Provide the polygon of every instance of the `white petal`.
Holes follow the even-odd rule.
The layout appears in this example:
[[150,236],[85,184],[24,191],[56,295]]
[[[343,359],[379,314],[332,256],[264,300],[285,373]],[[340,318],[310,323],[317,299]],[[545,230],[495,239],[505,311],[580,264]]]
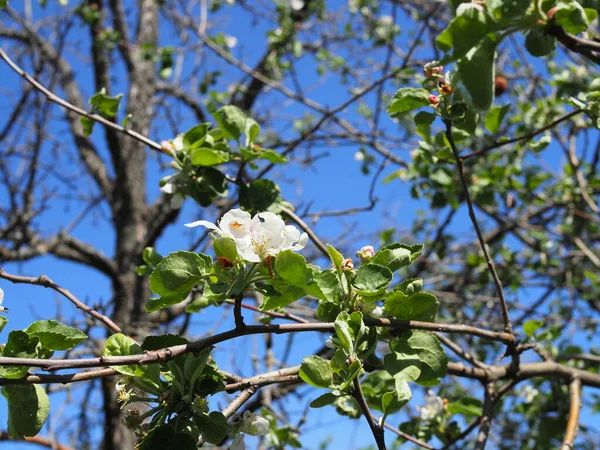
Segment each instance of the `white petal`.
[[246,449],[244,441],[244,435],[240,433],[236,436],[232,442],[231,447],[230,445],[229,450],[244,450]]
[[184,147],[183,142],[183,135],[178,135],[173,141],[173,145],[175,149],[175,150],[179,151],[183,150]]
[[235,239],[236,246],[238,253],[243,260],[250,262],[260,262],[261,260],[260,256],[256,251],[253,245],[252,246],[249,239]]
[[201,220],[190,223],[184,224],[184,226],[188,227],[192,227],[203,226],[209,229],[216,231],[220,234],[221,234],[221,230],[214,224],[210,222],[204,220]]
[[174,192],[174,184],[170,182],[167,182],[165,185],[160,188],[160,191],[167,194],[173,194]]
[[283,247],[286,248],[290,247],[293,244],[299,241],[300,237],[300,231],[294,226],[290,225],[286,225],[282,233],[283,241],[284,239]]
[[224,233],[233,237],[236,239],[245,237],[250,234],[251,221],[251,217],[249,213],[240,209],[232,209],[223,215],[223,216],[219,222],[219,226]]
[[183,195],[179,194],[175,194],[171,199],[170,201],[170,205],[172,209],[179,209],[183,206],[184,200],[184,199]]
[[264,212],[256,215],[252,220],[251,232],[254,239],[259,246],[265,250],[276,249],[280,249],[284,241],[282,235],[282,233],[285,228],[285,222],[280,217],[273,213],[269,212]]
[[297,251],[301,250],[306,247],[308,239],[308,237],[307,233],[302,233],[297,243],[293,245],[290,246],[290,249]]
[[4,290],[3,292],[2,288],[0,288],[0,303],[1,305],[4,299]]

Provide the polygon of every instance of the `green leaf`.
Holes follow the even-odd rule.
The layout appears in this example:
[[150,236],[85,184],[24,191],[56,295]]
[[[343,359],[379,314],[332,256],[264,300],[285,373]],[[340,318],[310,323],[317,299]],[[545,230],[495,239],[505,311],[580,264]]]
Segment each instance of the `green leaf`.
[[146,306],[146,310],[150,312],[175,304],[179,303],[187,297],[193,288],[202,278],[202,276],[210,271],[208,258],[204,258],[196,253],[184,251],[179,251],[170,254],[161,260],[149,278],[150,288],[154,293],[162,296],[158,299],[151,299]]
[[0,9],[3,9],[7,7],[8,5],[8,0],[0,0]]
[[254,143],[260,132],[260,127],[255,120],[251,118],[247,118],[245,122],[245,127],[244,129],[246,137],[245,143],[245,147],[251,148]]
[[[131,338],[120,333],[118,333],[110,336],[106,341],[102,354],[104,356],[123,356],[138,355],[143,353],[142,348]],[[111,366],[113,369],[122,374],[131,376],[135,376],[137,365],[120,365],[118,366]]]
[[356,276],[352,282],[353,287],[355,287],[358,294],[360,295],[373,296],[382,293],[387,287],[393,279],[393,275],[390,269],[381,265],[376,264],[373,262],[367,264],[361,265],[356,272]]
[[404,280],[399,284],[395,286],[393,292],[397,291],[401,291],[406,294],[410,295],[414,293],[419,292],[423,289],[423,280],[420,278],[409,278]]
[[436,40],[437,47],[442,50],[446,51],[453,47],[453,59],[459,59],[480,42],[490,31],[493,21],[484,8],[479,5],[472,5],[468,4],[456,10],[459,14],[451,21],[446,30],[443,31]]
[[[39,341],[39,337],[31,336],[23,330],[14,330],[9,333],[7,342],[2,351],[2,356],[6,357],[25,358],[34,358],[38,357]],[[18,379],[24,377],[27,373],[29,367],[21,366],[0,366],[0,377],[11,379]]]
[[95,121],[83,115],[80,119],[81,124],[83,128],[83,132],[84,136],[89,136],[92,134],[95,123]]
[[395,377],[395,389],[390,392],[386,392],[382,397],[382,410],[385,416],[396,413],[401,410],[401,408],[407,404],[412,397],[412,394],[407,381],[401,377],[397,376]]
[[[278,254],[274,265],[276,273],[285,281],[291,285],[304,290],[306,294],[312,295],[322,300],[331,300],[332,293],[337,289],[338,283],[337,279],[333,273],[326,270],[318,273],[316,266],[307,265],[306,261],[303,256],[290,250],[284,250]],[[284,293],[289,290],[291,296],[300,295],[299,289],[288,289]]]
[[271,180],[263,179],[259,179],[249,184],[240,186],[239,196],[240,204],[244,209],[252,211],[266,211],[273,203],[277,201],[280,196],[280,187]]
[[106,95],[106,90],[107,89],[103,88],[89,99],[89,104],[98,112],[105,116],[112,117],[116,115],[119,109],[120,104],[123,94],[119,94],[116,96],[110,96]]
[[[156,395],[160,395],[162,391],[162,383],[160,377],[160,367],[156,364],[140,366],[134,364],[128,365],[111,366],[113,369],[122,374],[136,377],[136,382],[142,386],[147,391]],[[102,355],[105,356],[125,356],[138,355],[143,353],[142,348],[131,338],[120,333],[109,336],[105,344]]]
[[151,266],[156,266],[162,261],[163,257],[163,256],[158,253],[153,247],[147,247],[143,250],[142,257],[143,261],[147,264]]
[[245,131],[247,118],[243,111],[239,108],[233,105],[223,106],[223,107],[216,111],[213,115],[219,126],[227,138],[234,140],[239,141],[241,136]]
[[49,350],[68,350],[87,339],[87,335],[79,330],[65,325],[53,320],[41,320],[31,324],[25,331],[31,336],[37,336],[40,342],[43,347]]
[[214,241],[213,246],[215,253],[216,257],[225,257],[234,262],[238,259],[238,254],[236,245],[234,240],[230,237],[219,237]]
[[21,385],[7,385],[2,387],[2,395],[7,399],[8,405],[8,431],[11,438],[21,440],[26,436],[33,437],[39,433],[48,417],[50,406],[48,396],[43,388],[37,384],[23,384]]
[[197,148],[205,142],[211,123],[203,123],[193,127],[184,133],[182,141],[183,141],[184,148]]
[[477,417],[482,415],[483,411],[483,405],[481,400],[475,398],[469,397],[461,397],[455,401],[449,402],[447,406],[447,411],[452,414],[462,414],[466,416],[472,416]]
[[191,155],[191,160],[193,165],[208,166],[213,166],[222,164],[228,162],[230,158],[229,152],[205,147],[202,147],[193,149]]
[[458,68],[462,80],[465,87],[471,96],[473,106],[479,110],[487,110],[491,106],[494,94],[495,78],[495,61],[496,42],[487,35],[477,46],[473,48],[462,58],[458,62]]
[[541,320],[532,320],[525,322],[523,325],[523,330],[525,334],[529,337],[532,337],[536,332],[536,331],[544,325],[544,322]]
[[413,110],[430,104],[429,99],[430,94],[428,90],[421,88],[400,88],[395,94],[391,101],[387,111],[390,114],[398,114]]
[[338,271],[341,271],[342,267],[343,259],[343,255],[332,246],[328,244],[327,245],[327,251],[330,259]]
[[492,12],[493,16],[500,20],[504,19],[519,18],[524,15],[531,4],[531,2],[520,0],[487,0],[486,5],[488,10]]
[[333,372],[328,361],[316,355],[312,355],[303,359],[299,373],[300,378],[309,384],[316,387],[327,388],[332,384],[333,378]]
[[322,395],[313,400],[309,405],[312,408],[321,408],[325,406],[331,405],[337,400],[338,396],[334,395],[335,394],[329,392]]
[[408,265],[421,255],[423,249],[423,245],[410,245],[398,243],[394,243],[381,248],[375,255],[371,263],[387,267],[390,271],[394,272],[399,269]]
[[526,36],[525,43],[525,47],[532,56],[540,57],[547,56],[555,50],[557,43],[555,36],[548,35],[543,29],[536,28],[529,31]]
[[577,34],[587,30],[588,24],[588,20],[586,12],[582,6],[576,1],[559,1],[556,5],[555,13],[553,17],[554,23],[562,27],[567,32],[573,34]]
[[154,428],[144,437],[139,446],[139,450],[154,450],[158,449],[165,450],[197,450],[196,440],[188,433],[177,433],[171,425],[161,425],[155,428]]
[[349,315],[345,311],[339,314],[334,323],[336,335],[340,342],[342,347],[346,352],[346,354],[352,354],[354,346],[353,339],[348,322]]
[[0,333],[3,330],[6,325],[7,325],[8,321],[7,317],[0,315]]
[[395,288],[386,298],[384,308],[386,315],[402,320],[418,320],[430,322],[434,322],[439,304],[436,297],[431,293],[418,292],[408,295],[401,290]]
[[384,360],[384,364],[389,371],[391,367],[396,374],[401,371],[396,369],[405,370],[406,366],[405,359],[412,365],[418,365],[414,363],[416,355],[419,362],[418,367],[421,372],[417,380],[419,382],[424,381],[424,382],[440,378],[446,375],[448,359],[438,339],[433,333],[421,330],[410,330],[390,342],[390,347],[393,353],[388,354]]
[[196,424],[205,441],[214,444],[218,444],[226,436],[228,428],[227,420],[221,412],[214,411],[209,414],[203,414],[196,417]]
[[286,289],[277,296],[266,296],[262,299],[264,300],[260,307],[260,311],[269,311],[279,309],[285,307],[301,298],[307,294],[304,289],[300,287],[290,285],[285,288]]
[[497,133],[500,129],[502,123],[506,115],[512,105],[508,104],[501,107],[492,107],[487,113],[485,119],[485,125],[489,132],[493,134]]

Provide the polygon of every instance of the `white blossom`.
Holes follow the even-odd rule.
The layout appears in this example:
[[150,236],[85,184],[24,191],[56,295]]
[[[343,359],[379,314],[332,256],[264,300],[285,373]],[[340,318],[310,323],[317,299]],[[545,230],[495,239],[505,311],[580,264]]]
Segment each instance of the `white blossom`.
[[8,309],[2,306],[1,306],[4,299],[4,292],[1,287],[0,290],[0,312],[4,312],[8,311]]
[[381,318],[383,314],[383,310],[380,306],[376,306],[371,312],[371,316],[375,318]]
[[229,450],[245,450],[246,448],[244,441],[244,436],[243,434],[239,434],[237,435],[236,435],[232,442],[231,446],[230,444]]
[[176,136],[176,138],[172,141],[175,150],[178,151],[180,151],[184,149],[183,139],[183,135],[181,134],[180,134]]
[[238,41],[238,39],[234,36],[229,35],[225,37],[225,43],[228,48],[233,48],[237,45]]
[[525,385],[520,393],[520,397],[524,399],[526,403],[532,403],[539,394],[539,392],[537,389],[530,385]]
[[364,160],[365,158],[365,156],[363,152],[357,151],[354,155],[354,160],[359,162]]
[[289,1],[290,6],[293,10],[298,11],[302,9],[304,7],[305,3],[303,0],[290,0],[290,3]]
[[438,396],[430,389],[425,396],[425,406],[416,406],[420,414],[420,419],[424,421],[432,420],[443,412],[444,408],[443,400]]
[[257,213],[252,219],[249,213],[238,209],[233,209],[224,215],[217,225],[203,220],[187,224],[188,227],[203,226],[221,235],[234,239],[238,253],[245,260],[251,262],[259,262],[270,256],[274,256],[281,251],[289,249],[295,251],[301,250],[306,246],[308,238],[307,233],[302,233],[295,227],[290,225],[286,226],[284,221],[274,213],[268,212]]
[[267,435],[269,431],[270,425],[269,421],[263,417],[257,414],[253,413],[249,411],[245,411],[242,417],[242,423],[240,429],[241,432],[249,435],[256,436],[263,436]]
[[388,26],[393,25],[394,21],[394,20],[393,16],[389,15],[383,15],[378,18],[378,21],[380,25]]

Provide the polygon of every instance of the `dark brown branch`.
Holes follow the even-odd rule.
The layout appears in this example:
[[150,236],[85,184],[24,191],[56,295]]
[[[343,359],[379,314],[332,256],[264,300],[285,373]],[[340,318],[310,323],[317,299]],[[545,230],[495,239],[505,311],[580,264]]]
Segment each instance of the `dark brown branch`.
[[[354,391],[353,389],[352,395],[359,405],[367,421],[375,440],[378,450],[386,450],[386,447],[383,428],[376,423],[362,390],[362,389],[358,375],[353,381]],[[348,363],[353,363],[354,359],[352,356]]]
[[[300,323],[293,324],[247,325],[241,329],[234,329],[187,344],[178,345],[155,351],[151,351],[140,355],[116,356],[80,359],[79,360],[63,359],[46,360],[31,358],[0,357],[0,365],[40,367],[50,371],[72,368],[100,367],[121,365],[138,364],[143,365],[169,360],[176,356],[187,353],[196,352],[221,342],[247,335],[271,333],[278,334],[301,332],[334,332],[334,323]],[[476,335],[503,342],[511,342],[512,336],[505,333],[497,333],[463,325],[439,324],[423,322],[382,319],[369,319],[364,322],[368,325],[388,327],[402,330],[421,329],[432,331],[442,331]]]

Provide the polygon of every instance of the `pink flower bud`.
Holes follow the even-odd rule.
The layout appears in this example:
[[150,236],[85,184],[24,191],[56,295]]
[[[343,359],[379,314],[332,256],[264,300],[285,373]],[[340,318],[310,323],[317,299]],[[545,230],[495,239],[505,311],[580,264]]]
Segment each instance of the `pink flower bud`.
[[439,97],[433,94],[429,96],[429,101],[431,106],[436,107],[439,105]]
[[354,269],[354,265],[353,262],[351,258],[348,258],[344,260],[342,264],[342,270],[345,271],[350,271]]
[[374,247],[369,245],[370,246],[363,246],[360,250],[356,252],[356,256],[360,259],[361,263],[363,264],[367,263],[371,261],[375,254]]

